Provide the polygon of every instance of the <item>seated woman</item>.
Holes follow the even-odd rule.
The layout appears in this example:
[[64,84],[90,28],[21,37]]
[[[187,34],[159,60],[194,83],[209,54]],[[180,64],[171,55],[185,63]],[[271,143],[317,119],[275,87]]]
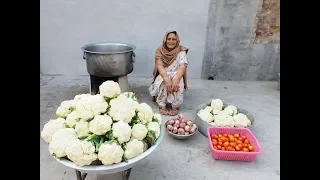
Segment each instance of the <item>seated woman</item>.
[[[179,107],[183,101],[183,95],[184,89],[187,89],[186,69],[188,64],[187,60],[187,56],[188,48],[184,47],[179,44],[180,42],[178,34],[176,31],[168,31],[165,35],[161,46],[156,50],[155,57],[155,66],[153,74],[153,78],[154,80],[152,84],[149,88],[150,95],[154,97],[159,107],[159,113],[165,115],[176,116],[179,112]],[[166,109],[168,103],[173,108]]]

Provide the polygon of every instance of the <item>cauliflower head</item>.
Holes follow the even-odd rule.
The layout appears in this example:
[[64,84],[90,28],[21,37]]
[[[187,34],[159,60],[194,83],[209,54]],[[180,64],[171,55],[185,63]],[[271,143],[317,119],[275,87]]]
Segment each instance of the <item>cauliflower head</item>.
[[118,121],[122,120],[125,122],[130,123],[132,119],[136,114],[136,109],[138,102],[126,97],[125,95],[121,94],[116,98],[111,100],[110,103],[110,109],[108,113],[113,119],[114,121]]
[[118,83],[111,80],[109,80],[104,82],[99,86],[99,88],[100,94],[105,97],[109,98],[113,98],[117,96],[121,93],[121,91],[120,87]]
[[119,94],[122,95],[126,96],[126,97],[131,99],[135,101],[137,101],[137,99],[135,95],[135,93],[131,92],[126,92]]
[[55,156],[59,158],[64,157],[66,156],[65,149],[73,143],[78,140],[77,137],[77,135],[74,129],[72,128],[63,128],[65,129],[61,129],[54,134],[53,133],[52,139],[49,145],[49,149],[55,154]]
[[214,109],[222,110],[223,104],[223,102],[219,99],[213,99],[211,102],[211,107]]
[[162,118],[160,114],[156,113],[153,115],[153,119],[157,121],[159,124],[160,126],[162,122]]
[[65,124],[65,120],[62,118],[58,118],[56,119],[52,119],[47,122],[44,126],[42,132],[41,130],[41,135],[42,139],[48,143],[50,143],[52,139],[52,135],[61,129],[66,128],[64,122]]
[[128,142],[130,139],[132,130],[131,129],[130,125],[127,123],[123,121],[119,121],[115,123],[114,123],[112,127],[112,132],[114,137],[118,139],[119,144],[123,144],[124,142]]
[[156,122],[149,122],[147,127],[149,131],[150,130],[152,130],[153,132],[154,130],[157,140],[160,135],[160,125]]
[[131,159],[143,153],[144,151],[144,145],[142,141],[135,139],[130,140],[128,143],[127,142],[125,146],[124,157],[127,159]]
[[80,166],[90,165],[92,162],[96,160],[98,156],[97,155],[95,152],[95,148],[91,142],[77,140],[74,142],[64,150],[68,158],[76,164]]
[[112,108],[111,106],[110,111],[113,116],[113,120],[115,121],[119,121],[122,120],[127,123],[130,123],[132,119],[135,115],[136,114],[135,111],[135,107],[129,104],[122,104],[124,105],[120,108],[116,109],[117,108]]
[[132,133],[131,134],[132,139],[142,140],[146,137],[148,130],[145,125],[141,124],[142,123],[138,123],[134,125],[133,125],[132,129]]
[[245,114],[241,113],[238,113],[240,114],[237,114],[233,117],[235,122],[234,125],[235,123],[235,127],[243,128],[247,128],[247,127],[251,126],[251,122],[247,117]]
[[102,164],[106,165],[110,165],[115,163],[119,163],[123,160],[122,159],[124,152],[120,145],[119,146],[116,142],[110,141],[112,142],[106,142],[100,146],[98,154],[98,158],[102,163]]
[[74,109],[76,105],[76,102],[73,100],[65,100],[67,101],[63,101],[57,109],[56,112],[56,116],[59,117],[64,118],[68,116]]
[[73,128],[75,126],[76,122],[78,122],[80,119],[80,117],[77,111],[73,111],[66,117],[66,121],[65,122],[68,126]]
[[75,128],[74,128],[78,136],[81,136],[89,133],[90,132],[89,127],[89,123],[85,121],[79,121],[77,122],[76,123]]
[[229,115],[233,116],[237,114],[237,108],[235,106],[231,105],[227,106],[226,109],[225,107],[223,111],[226,111]]
[[214,119],[213,113],[212,115],[207,109],[200,109],[202,110],[198,111],[197,115],[204,121],[208,122],[209,123],[213,121]]
[[226,115],[233,116],[231,115],[230,115],[228,111],[224,110],[221,110],[223,111],[219,111],[221,112],[217,114],[221,114]]
[[211,106],[207,106],[203,109],[209,112],[212,112],[213,110],[213,108]]
[[212,112],[213,115],[216,115],[222,112],[222,110],[218,109],[213,109]]
[[153,115],[153,111],[151,107],[146,103],[143,103],[139,104],[137,109],[138,111],[138,118],[141,122],[143,124],[147,124],[147,123],[152,121]]
[[108,104],[105,100],[100,94],[95,94],[97,95],[91,95],[83,97],[77,102],[76,106],[76,110],[78,113],[81,119],[82,120],[87,121],[91,119],[95,116],[100,114],[106,112],[107,108],[108,108]]
[[88,97],[92,95],[87,93],[85,94],[79,94],[74,97],[74,100],[77,104],[78,101],[84,97]]
[[218,127],[234,127],[234,118],[231,116],[227,114],[221,113],[214,116],[214,125]]
[[113,122],[113,121],[110,116],[106,115],[96,115],[93,120],[89,122],[89,130],[93,133],[97,135],[103,135],[109,131],[111,130],[111,126]]

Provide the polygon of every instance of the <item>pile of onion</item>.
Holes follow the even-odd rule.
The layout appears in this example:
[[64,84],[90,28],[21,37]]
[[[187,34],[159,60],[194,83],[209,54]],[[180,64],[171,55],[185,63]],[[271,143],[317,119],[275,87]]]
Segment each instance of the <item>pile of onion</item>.
[[175,134],[182,135],[186,135],[193,134],[195,131],[197,127],[197,125],[195,124],[190,120],[185,119],[180,113],[177,118],[173,117],[170,117],[166,125],[166,127],[167,131],[168,131]]

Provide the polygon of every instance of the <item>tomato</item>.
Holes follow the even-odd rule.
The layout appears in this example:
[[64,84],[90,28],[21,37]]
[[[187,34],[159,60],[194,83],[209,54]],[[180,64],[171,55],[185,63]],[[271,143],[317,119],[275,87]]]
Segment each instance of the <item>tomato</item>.
[[218,139],[218,136],[216,134],[212,134],[211,137],[211,139]]
[[248,146],[248,144],[242,144],[243,148],[247,148]]
[[217,143],[220,145],[224,144],[220,141]]
[[224,137],[228,137],[228,134],[224,133],[223,135]]
[[241,137],[240,137],[237,139],[243,142],[244,139]]
[[230,141],[229,146],[234,147],[236,146],[236,143],[235,142],[231,142]]
[[240,136],[244,139],[246,139],[246,136]]
[[225,147],[229,146],[229,142],[224,142],[223,145]]
[[213,139],[212,142],[213,145],[218,145],[218,141],[215,139]]
[[236,151],[240,151],[242,149],[238,147],[240,146],[235,146]]
[[234,134],[234,135],[235,138],[239,138],[240,137],[239,134]]
[[245,152],[249,152],[249,149],[247,148],[243,148],[242,151]]
[[229,137],[229,141],[231,142],[235,142],[235,138],[231,135]]
[[223,136],[221,134],[217,134],[219,135],[217,136],[221,138]]
[[230,146],[228,146],[227,149],[229,151],[235,151],[235,148],[234,148]]
[[237,139],[236,144],[242,144],[243,142],[239,140],[238,141]]
[[238,141],[238,138],[234,138],[235,141]]
[[241,150],[243,148],[242,144],[237,144],[237,145]]
[[221,141],[223,142],[227,142],[228,140],[228,138],[226,137],[221,137]]
[[217,146],[213,146],[214,149],[217,149]]
[[221,150],[225,151],[225,147],[221,147]]
[[245,139],[244,142],[244,144],[250,144],[249,140],[247,139]]
[[248,145],[248,149],[251,151],[254,151],[254,147],[250,145],[249,147]]
[[221,145],[217,145],[217,149],[220,150],[221,150],[222,146],[221,148]]

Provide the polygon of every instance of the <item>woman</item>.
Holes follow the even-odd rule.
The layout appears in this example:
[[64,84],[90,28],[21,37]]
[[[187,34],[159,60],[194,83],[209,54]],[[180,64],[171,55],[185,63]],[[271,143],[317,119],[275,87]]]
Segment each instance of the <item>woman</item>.
[[[154,80],[152,84],[149,88],[150,95],[154,97],[156,101],[159,106],[159,113],[165,115],[176,116],[179,112],[179,107],[183,101],[183,95],[184,89],[187,89],[186,76],[186,69],[188,64],[187,60],[187,56],[188,48],[184,47],[179,44],[180,42],[178,34],[176,31],[168,31],[165,35],[161,46],[156,50],[155,57],[155,66],[153,74],[153,78]],[[168,103],[173,108],[166,109]]]

